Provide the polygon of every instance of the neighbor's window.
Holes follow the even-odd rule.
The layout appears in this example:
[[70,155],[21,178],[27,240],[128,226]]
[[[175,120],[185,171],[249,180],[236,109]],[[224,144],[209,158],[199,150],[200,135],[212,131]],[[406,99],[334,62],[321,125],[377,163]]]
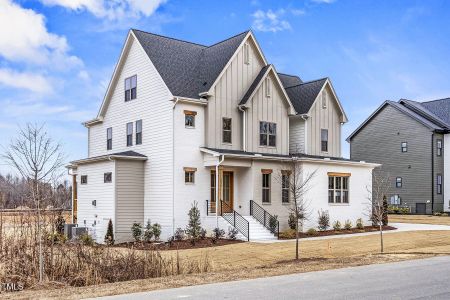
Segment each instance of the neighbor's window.
[[441,174],[437,174],[437,194],[442,194],[442,176]]
[[399,195],[397,193],[396,195],[392,195],[390,199],[390,204],[393,205],[400,205],[401,203],[401,199]]
[[331,203],[345,203],[345,204],[349,203],[349,176],[339,176],[329,175],[328,180],[328,202]]
[[194,128],[195,126],[195,117],[197,113],[198,112],[193,111],[189,111],[185,110],[184,112],[185,116],[185,127],[188,128]]
[[224,143],[232,143],[232,119],[230,118],[223,118],[223,123],[222,142]]
[[402,186],[402,177],[396,177],[396,183],[395,183],[397,188],[401,188]]
[[328,152],[328,129],[321,129],[321,151],[324,152]]
[[282,175],[282,203],[289,203],[289,198],[290,180],[290,176],[289,172],[284,172]]
[[136,120],[136,142],[135,140],[136,145],[138,145],[142,144],[142,120],[138,120],[137,122]]
[[271,199],[270,200],[271,181],[271,172],[263,170],[262,177],[262,203],[270,203]]
[[443,140],[439,139],[435,142],[437,142],[437,156],[442,156],[442,141]]
[[112,127],[108,128],[107,129],[107,150],[111,150],[112,148]]
[[137,98],[137,75],[135,75],[131,77],[125,79],[125,101],[129,101]]
[[112,181],[112,173],[110,172],[106,173],[104,173],[104,183],[111,183]]
[[270,97],[271,95],[271,88],[272,88],[271,84],[271,80],[268,76],[265,80],[265,85],[266,97]]
[[408,146],[407,142],[402,142],[401,145],[401,152],[407,152],[408,150]]
[[185,175],[185,183],[187,184],[191,184],[195,183],[195,173],[197,169],[195,168],[189,168],[185,167],[184,169]]
[[260,122],[260,145],[263,146],[267,146],[276,147],[276,125],[275,123],[265,122]]
[[243,48],[244,52],[244,63],[246,64],[250,64],[250,47],[248,43],[245,43]]
[[88,182],[88,176],[86,175],[81,175],[81,184],[87,184]]
[[127,146],[132,146],[133,144],[132,139],[133,141],[133,124],[131,121],[129,124],[128,122],[126,126],[127,134]]

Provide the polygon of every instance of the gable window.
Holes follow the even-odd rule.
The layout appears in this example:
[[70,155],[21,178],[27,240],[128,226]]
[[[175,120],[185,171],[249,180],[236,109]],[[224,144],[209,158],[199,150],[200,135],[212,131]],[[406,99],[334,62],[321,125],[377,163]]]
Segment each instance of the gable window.
[[111,183],[112,181],[112,173],[110,172],[106,173],[104,173],[104,183]]
[[127,134],[127,146],[132,146],[133,144],[133,124],[131,121],[129,124],[128,122],[126,126]]
[[441,174],[437,174],[437,182],[436,180],[437,186],[437,194],[442,194],[442,176]]
[[87,184],[88,182],[88,176],[86,175],[81,175],[81,184]]
[[397,188],[401,188],[402,186],[402,177],[396,177],[396,186]]
[[225,143],[232,143],[232,119],[230,118],[223,118],[223,125],[222,138],[222,142]]
[[401,152],[403,152],[403,153],[408,151],[408,146],[407,142],[402,142],[401,145]]
[[436,141],[437,145],[437,153],[436,151],[437,156],[442,156],[442,141],[443,140],[439,139]]
[[129,101],[137,98],[137,75],[135,75],[125,79],[125,101]]
[[243,47],[244,55],[244,63],[246,64],[250,64],[250,45],[247,43],[245,43]]
[[271,88],[272,88],[271,84],[271,80],[268,76],[265,80],[265,89],[266,97],[270,97],[271,95]]
[[290,172],[288,171],[282,171],[282,196],[282,203],[289,203],[290,199],[289,198],[290,180]]
[[401,199],[399,195],[397,194],[390,197],[390,204],[393,205],[400,205],[401,203]]
[[265,146],[276,147],[276,125],[275,123],[265,122],[260,122],[260,146]]
[[112,127],[108,128],[107,129],[107,150],[112,150]]
[[195,172],[198,170],[195,168],[186,167],[184,168],[185,176],[185,183],[188,184],[194,184],[195,182]]
[[137,120],[139,121],[136,121],[136,139],[136,145],[138,145],[142,144],[142,120]]
[[270,197],[271,191],[271,176],[272,170],[267,169],[263,169],[262,172],[262,203],[270,203],[271,201]]
[[328,129],[321,129],[321,151],[324,152],[328,152]]
[[335,174],[328,175],[328,203],[336,203],[341,204],[339,203],[349,204],[349,174],[342,174],[342,175],[334,173]]
[[327,95],[326,91],[323,91],[322,96],[322,108],[325,109],[327,108]]
[[185,110],[184,112],[185,116],[185,127],[188,128],[195,128],[195,117],[197,113],[198,112]]

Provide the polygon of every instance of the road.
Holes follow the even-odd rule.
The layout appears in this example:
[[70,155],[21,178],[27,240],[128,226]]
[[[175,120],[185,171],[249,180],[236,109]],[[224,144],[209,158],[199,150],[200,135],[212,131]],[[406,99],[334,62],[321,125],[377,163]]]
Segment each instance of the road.
[[374,265],[289,275],[230,282],[187,287],[106,297],[101,299],[242,299],[313,299],[317,300],[326,299],[450,299],[450,256],[418,260],[406,261],[394,263]]

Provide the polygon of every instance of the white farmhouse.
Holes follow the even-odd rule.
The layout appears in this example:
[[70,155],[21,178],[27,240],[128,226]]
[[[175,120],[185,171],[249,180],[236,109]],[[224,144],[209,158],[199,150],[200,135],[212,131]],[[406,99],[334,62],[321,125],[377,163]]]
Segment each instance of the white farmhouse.
[[371,170],[378,165],[341,158],[341,127],[348,119],[328,77],[304,83],[298,76],[277,73],[274,66],[268,63],[253,33],[247,31],[210,46],[206,46],[132,29],[129,33],[97,117],[84,123],[88,130],[88,158],[74,161],[68,166],[73,177],[74,187],[74,220],[80,227],[88,227],[99,243],[103,241],[108,221],[112,219],[117,242],[131,239],[131,227],[134,222],[158,222],[162,227],[162,239],[169,238],[178,227],[186,228],[188,208],[196,201],[201,211],[203,225],[208,231],[218,226],[227,229],[234,225],[244,239],[275,238],[268,229],[270,216],[278,216],[280,230],[287,229],[292,197],[283,181],[287,182],[291,173],[286,168],[294,156],[303,168],[303,174],[315,174],[304,197],[310,205],[311,216],[304,229],[317,226],[317,211],[328,211],[332,222],[350,220],[354,223],[358,217],[369,223],[367,212],[368,194],[371,184]]

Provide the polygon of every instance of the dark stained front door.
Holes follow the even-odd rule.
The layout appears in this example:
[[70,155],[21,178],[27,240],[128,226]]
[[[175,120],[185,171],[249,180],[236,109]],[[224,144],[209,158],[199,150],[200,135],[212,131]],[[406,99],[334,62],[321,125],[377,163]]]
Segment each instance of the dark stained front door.
[[226,205],[223,206],[223,212],[231,212],[233,209],[233,172],[225,171],[224,170],[222,179],[223,181],[223,189],[222,194],[223,192],[222,199],[223,201]]

